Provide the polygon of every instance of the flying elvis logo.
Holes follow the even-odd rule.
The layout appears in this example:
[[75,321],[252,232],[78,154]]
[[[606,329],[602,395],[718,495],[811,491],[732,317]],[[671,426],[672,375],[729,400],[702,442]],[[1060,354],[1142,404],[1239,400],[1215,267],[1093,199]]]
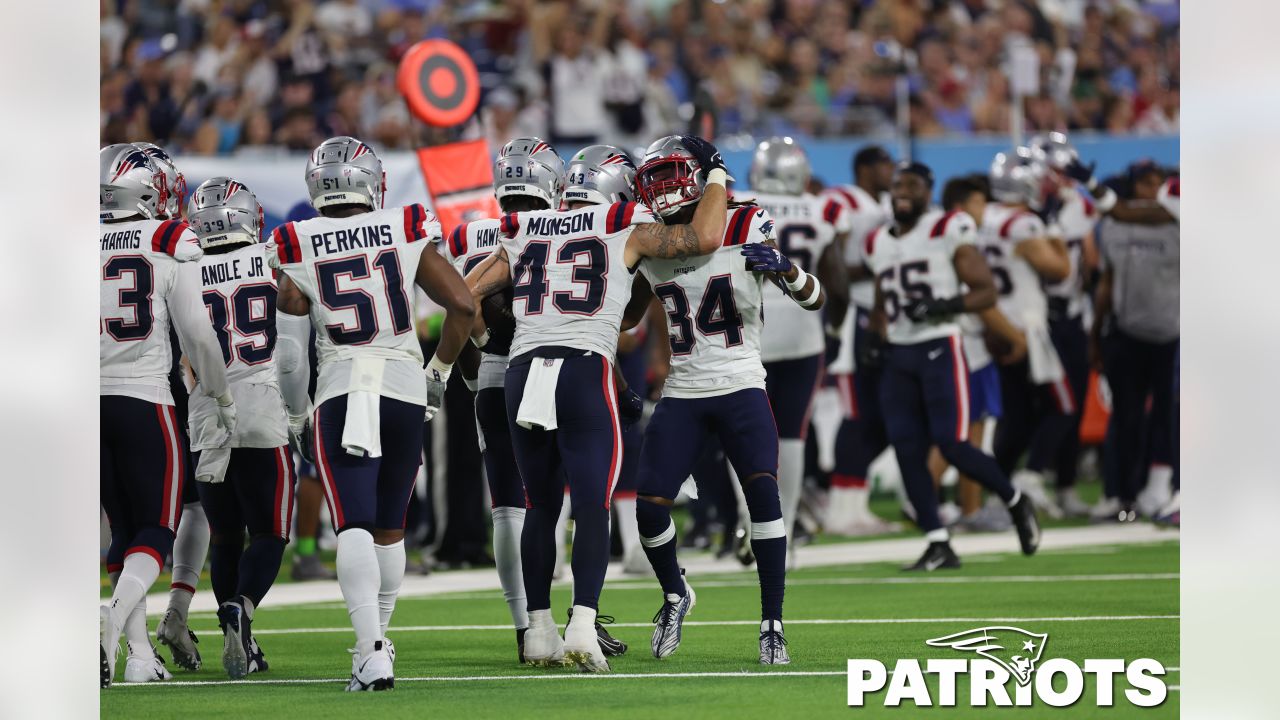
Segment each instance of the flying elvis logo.
[[[884,691],[882,705],[893,708],[909,702],[919,707],[952,707],[957,705],[957,678],[965,676],[969,684],[968,706],[1027,707],[1037,703],[1052,707],[1068,707],[1084,699],[1086,675],[1093,675],[1094,702],[1099,708],[1116,705],[1116,676],[1120,674],[1129,686],[1122,694],[1129,704],[1140,707],[1159,707],[1167,697],[1164,665],[1148,657],[1130,661],[1122,659],[1085,659],[1082,665],[1062,657],[1041,661],[1049,635],[1010,626],[986,626],[925,641],[932,648],[946,648],[972,656],[967,658],[931,658],[926,660],[898,659],[891,672],[882,661],[870,659],[848,659],[847,700],[849,707],[864,707],[869,696]],[[936,675],[936,692],[927,680],[926,675]],[[1012,697],[1007,686],[1011,678],[1014,682]]]

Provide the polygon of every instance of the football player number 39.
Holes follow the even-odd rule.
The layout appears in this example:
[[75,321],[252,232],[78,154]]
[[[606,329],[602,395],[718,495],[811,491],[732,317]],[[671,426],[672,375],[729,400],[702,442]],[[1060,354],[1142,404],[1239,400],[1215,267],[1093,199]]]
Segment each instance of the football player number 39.
[[731,277],[727,275],[720,275],[709,279],[696,315],[691,319],[688,298],[683,288],[674,283],[662,283],[653,288],[655,295],[661,299],[667,312],[669,321],[671,350],[674,355],[685,355],[691,352],[695,344],[694,325],[703,336],[723,335],[726,348],[737,345],[743,342],[742,332],[743,324],[741,315],[737,311]]
[[[343,345],[360,345],[369,343],[379,331],[375,297],[359,287],[343,289],[339,285],[347,284],[352,285],[371,278],[371,269],[366,256],[355,256],[315,264],[320,300],[330,310],[350,309],[354,311],[354,323],[349,321],[325,326],[333,343]],[[383,293],[389,307],[394,333],[399,335],[412,330],[410,311],[397,251],[393,249],[386,249],[376,255],[372,264],[381,276]],[[339,283],[345,277],[346,283]]]
[[[249,365],[259,364],[271,359],[277,336],[277,331],[275,322],[277,291],[275,287],[267,283],[240,286],[229,298],[216,290],[207,290],[201,295],[209,313],[226,364],[230,366],[234,357]],[[248,341],[233,345],[231,328]]]

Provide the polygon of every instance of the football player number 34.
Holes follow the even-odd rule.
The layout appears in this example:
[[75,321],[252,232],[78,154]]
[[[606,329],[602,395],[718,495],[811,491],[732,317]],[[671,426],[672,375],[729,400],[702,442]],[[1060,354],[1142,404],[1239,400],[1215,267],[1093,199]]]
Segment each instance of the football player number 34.
[[683,288],[676,283],[662,283],[653,288],[655,295],[661,299],[668,314],[672,355],[688,355],[695,345],[694,326],[705,337],[723,334],[725,346],[729,347],[741,344],[743,323],[741,315],[737,311],[731,277],[727,274],[709,278],[695,316],[691,318],[688,298]]

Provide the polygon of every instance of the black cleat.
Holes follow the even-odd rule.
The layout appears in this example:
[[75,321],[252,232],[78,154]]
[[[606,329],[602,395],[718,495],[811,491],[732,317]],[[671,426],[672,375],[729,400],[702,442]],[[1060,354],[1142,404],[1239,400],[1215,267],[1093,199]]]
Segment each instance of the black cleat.
[[518,658],[521,665],[525,665],[525,660],[524,649],[525,645],[524,640],[527,628],[516,628],[516,634],[518,653]]
[[1036,553],[1041,537],[1041,532],[1034,506],[1029,496],[1025,493],[1021,493],[1018,501],[1009,506],[1009,511],[1015,526],[1024,556]]
[[[612,624],[616,621],[613,616],[597,614],[595,625],[596,634],[603,654],[608,657],[620,656],[626,653],[628,647],[626,643],[611,636],[602,624]],[[572,608],[568,608],[568,618],[572,619]]]
[[250,640],[251,636],[250,622],[242,604],[236,600],[223,603],[219,608],[217,615],[220,627],[224,635],[224,645],[222,659],[224,668],[231,679],[243,679],[249,672],[249,665],[251,650]]
[[930,543],[921,557],[914,564],[901,568],[905,571],[919,571],[928,572],[938,569],[957,569],[961,567],[960,560],[951,547],[948,540]]

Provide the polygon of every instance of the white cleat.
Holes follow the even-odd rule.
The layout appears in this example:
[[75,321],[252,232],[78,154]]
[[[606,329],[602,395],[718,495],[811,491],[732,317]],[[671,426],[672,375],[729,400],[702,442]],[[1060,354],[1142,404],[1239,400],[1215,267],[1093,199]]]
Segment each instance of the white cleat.
[[1043,476],[1037,472],[1023,469],[1015,472],[1011,480],[1013,485],[1027,495],[1037,509],[1053,519],[1060,519],[1064,517],[1063,511],[1046,490]]
[[119,652],[120,629],[113,625],[109,605],[101,605],[100,610],[100,687],[105,688],[110,686],[114,678],[116,662]]
[[1112,497],[1103,497],[1089,510],[1089,517],[1092,522],[1104,522],[1113,521],[1120,512],[1122,507],[1119,499]]
[[[548,609],[529,612],[530,624],[524,635],[524,658],[526,664],[543,667],[557,667],[565,665],[565,643],[559,632],[558,628]],[[595,638],[594,626],[592,626],[592,637]]]
[[373,652],[366,656],[361,656],[353,650],[353,662],[351,678],[346,690],[351,692],[366,691],[380,691],[394,689],[394,677],[393,662],[390,654],[383,641],[376,641]]
[[1080,518],[1087,517],[1090,512],[1090,506],[1079,498],[1077,491],[1074,487],[1069,487],[1058,490],[1057,495],[1058,504],[1066,518]]
[[690,614],[696,603],[696,595],[686,578],[685,581],[686,594],[682,597],[674,594],[664,595],[664,604],[655,615],[653,620],[655,626],[651,640],[651,649],[654,657],[660,659],[668,657],[677,650],[682,640],[682,628],[685,617]]
[[174,662],[178,667],[195,672],[201,668],[201,658],[196,645],[198,638],[189,628],[186,622],[176,610],[170,608],[166,612],[156,629],[156,638],[159,643],[169,648]]
[[172,679],[172,675],[167,671],[161,658],[157,655],[147,658],[130,655],[127,659],[124,676],[125,681],[131,683],[140,683],[160,681]]
[[790,664],[790,659],[781,621],[775,620],[766,620],[761,623],[760,646],[760,664],[765,665],[783,665]]
[[[566,628],[562,648],[564,661],[576,663],[583,672],[598,673],[610,672],[610,666],[600,646],[598,635],[595,626],[596,611],[582,606],[575,606],[570,621]],[[526,632],[526,659],[528,656],[528,636]]]

